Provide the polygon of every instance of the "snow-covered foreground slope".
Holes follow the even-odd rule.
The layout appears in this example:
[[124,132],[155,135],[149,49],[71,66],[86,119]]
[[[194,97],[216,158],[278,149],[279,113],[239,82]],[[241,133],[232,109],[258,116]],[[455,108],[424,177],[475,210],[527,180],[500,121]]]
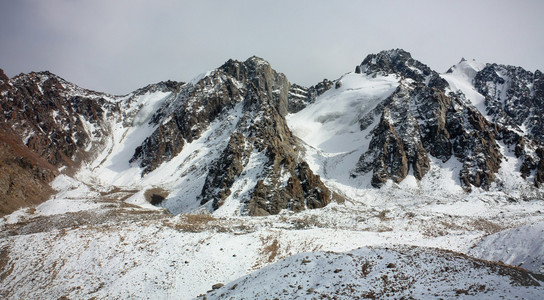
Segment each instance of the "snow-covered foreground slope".
[[544,223],[540,222],[526,225],[519,227],[499,232],[485,237],[469,252],[470,255],[484,259],[496,261],[501,261],[508,264],[521,267],[537,273],[544,274]]
[[411,298],[421,299],[426,298],[458,298],[491,299],[503,297],[511,298],[536,299],[542,296],[543,291],[537,279],[523,271],[497,264],[471,259],[459,254],[431,248],[411,247],[375,248],[359,248],[346,253],[316,252],[298,254],[239,279],[207,295],[205,299],[320,299],[356,299],[373,298],[388,299]]
[[[517,234],[507,234],[511,228],[544,222],[544,204],[540,201],[511,203],[491,197],[475,197],[457,200],[421,196],[416,198],[407,194],[402,201],[399,196],[355,202],[333,203],[322,209],[265,217],[216,217],[208,215],[179,215],[174,217],[157,209],[149,210],[114,200],[104,201],[109,197],[115,199],[124,194],[121,190],[93,200],[93,193],[88,193],[88,201],[100,204],[61,214],[49,214],[43,208],[22,210],[16,215],[5,217],[1,222],[0,295],[7,299],[36,298],[56,299],[63,296],[81,299],[189,299],[205,293],[218,283],[233,285],[237,283],[247,291],[263,289],[258,285],[242,284],[239,278],[293,255],[305,253],[252,275],[254,279],[273,276],[268,270],[283,270],[291,275],[275,279],[292,295],[311,298],[316,294],[306,294],[311,287],[318,293],[342,291],[352,283],[359,267],[346,252],[370,246],[379,248],[357,250],[351,254],[372,261],[373,266],[367,281],[358,281],[360,288],[354,287],[354,291],[371,291],[367,287],[387,275],[392,299],[412,291],[421,296],[455,297],[459,295],[521,295],[530,300],[544,294],[544,287],[524,287],[493,268],[463,256],[444,254],[440,251],[420,249],[410,250],[402,245],[437,248],[473,255],[479,258],[505,260],[505,255],[516,249],[493,246],[499,244],[514,245],[520,240]],[[539,262],[541,252],[534,248],[525,252],[519,249],[516,261]],[[440,275],[439,269],[449,267],[447,274],[452,278],[465,278],[461,281],[432,284]],[[525,231],[534,245],[544,244],[543,235]],[[406,285],[412,282],[414,286],[393,292],[393,287]],[[487,244],[482,243],[496,235],[506,237]],[[487,256],[491,249],[503,251],[502,255]],[[314,263],[302,264],[298,260],[306,258]],[[386,268],[391,261],[397,268]],[[436,277],[423,265],[437,272]],[[280,268],[290,263],[291,269]],[[377,296],[384,296],[376,289]],[[243,291],[236,288],[230,292]]]

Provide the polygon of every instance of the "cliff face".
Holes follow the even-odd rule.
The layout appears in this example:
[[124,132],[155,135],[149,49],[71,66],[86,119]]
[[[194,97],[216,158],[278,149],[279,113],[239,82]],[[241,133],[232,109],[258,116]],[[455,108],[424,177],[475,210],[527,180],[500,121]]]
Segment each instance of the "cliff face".
[[[175,99],[157,111],[152,120],[158,127],[136,150],[131,162],[139,164],[144,170],[143,176],[150,172],[182,151],[185,144],[198,140],[214,121],[226,119],[234,115],[240,116],[227,131],[228,141],[224,149],[217,149],[222,154],[208,166],[206,178],[199,198],[201,204],[209,203],[212,210],[218,210],[229,196],[239,197],[245,204],[244,212],[253,215],[277,214],[283,209],[298,211],[307,208],[314,208],[328,205],[332,195],[319,179],[300,158],[297,143],[286,124],[285,117],[288,113],[290,84],[285,76],[273,70],[267,62],[257,57],[253,57],[243,62],[230,60],[218,69],[183,87]],[[240,190],[233,196],[233,187],[243,185],[244,173],[254,172],[255,184],[242,194]],[[259,163],[258,172],[253,169],[257,159]],[[217,147],[222,144],[218,143],[210,147]]]
[[378,187],[390,179],[397,183],[402,181],[410,172],[419,180],[429,171],[431,156],[445,162],[453,156],[463,164],[459,177],[465,188],[470,191],[471,186],[488,188],[495,178],[495,174],[500,167],[501,155],[495,139],[498,134],[496,126],[484,118],[474,107],[470,106],[462,94],[447,93],[447,82],[436,73],[423,64],[411,58],[409,54],[401,50],[391,50],[368,56],[358,68],[370,75],[397,75],[401,83],[393,94],[382,102],[371,114],[381,115],[379,123],[373,130],[369,148],[361,157],[353,174],[373,172],[372,185]]

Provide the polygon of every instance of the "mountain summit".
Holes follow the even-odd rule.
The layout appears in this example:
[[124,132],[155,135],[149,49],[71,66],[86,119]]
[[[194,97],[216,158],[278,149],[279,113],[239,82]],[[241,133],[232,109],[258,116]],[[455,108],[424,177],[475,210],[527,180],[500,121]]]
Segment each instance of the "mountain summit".
[[23,205],[24,199],[32,199],[31,204],[45,200],[53,193],[46,184],[55,178],[71,178],[102,193],[119,188],[131,203],[153,202],[176,214],[201,209],[224,215],[240,214],[261,215],[323,207],[335,199],[350,198],[368,188],[410,182],[418,189],[444,184],[443,179],[460,190],[494,190],[509,193],[520,183],[530,192],[544,182],[544,151],[542,145],[543,78],[540,70],[533,73],[514,67],[491,64],[486,65],[463,60],[444,74],[439,74],[400,48],[367,56],[354,70],[333,81],[327,80],[308,88],[291,83],[261,58],[252,57],[242,62],[233,60],[186,83],[168,81],[150,85],[124,96],[114,96],[80,88],[48,72],[22,74],[11,79],[2,74],[0,83],[3,113],[1,122],[6,174],[14,174],[23,169],[30,173],[28,184],[19,185],[13,176],[4,177],[3,197]]

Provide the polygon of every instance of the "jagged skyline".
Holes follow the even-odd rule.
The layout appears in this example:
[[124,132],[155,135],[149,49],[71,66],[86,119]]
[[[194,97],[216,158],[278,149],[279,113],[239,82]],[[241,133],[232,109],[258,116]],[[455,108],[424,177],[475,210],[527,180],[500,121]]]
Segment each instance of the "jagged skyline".
[[0,67],[11,77],[23,72],[48,70],[70,80],[83,87],[116,94],[128,93],[149,83],[168,79],[185,81],[232,58],[242,60],[252,55],[263,57],[277,70],[286,74],[291,81],[305,85],[312,85],[325,78],[333,79],[350,70],[367,55],[384,49],[403,48],[438,72],[443,72],[463,57],[484,62],[518,65],[532,71],[543,68],[544,43],[538,37],[544,25],[544,20],[537,15],[544,9],[544,3],[537,1],[512,2],[508,1],[457,1],[453,3],[388,1],[388,3],[304,1],[293,3],[247,3],[243,1],[216,2],[140,1],[97,1],[75,2],[58,0],[45,2],[7,1],[0,4]]

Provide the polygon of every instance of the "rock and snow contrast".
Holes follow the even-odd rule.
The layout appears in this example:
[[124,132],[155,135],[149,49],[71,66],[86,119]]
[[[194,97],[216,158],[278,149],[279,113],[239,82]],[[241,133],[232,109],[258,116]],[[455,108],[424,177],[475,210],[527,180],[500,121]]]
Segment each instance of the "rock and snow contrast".
[[544,78],[540,70],[533,73],[517,67],[463,60],[441,75],[398,48],[368,56],[350,72],[307,88],[293,83],[262,59],[254,56],[242,62],[232,60],[185,83],[168,81],[146,86],[127,95],[117,96],[83,89],[49,72],[22,74],[10,79],[0,71],[0,214],[0,294],[3,298],[188,299],[198,297],[210,299],[377,298],[510,298],[541,299],[544,295],[544,147],[543,142]]

